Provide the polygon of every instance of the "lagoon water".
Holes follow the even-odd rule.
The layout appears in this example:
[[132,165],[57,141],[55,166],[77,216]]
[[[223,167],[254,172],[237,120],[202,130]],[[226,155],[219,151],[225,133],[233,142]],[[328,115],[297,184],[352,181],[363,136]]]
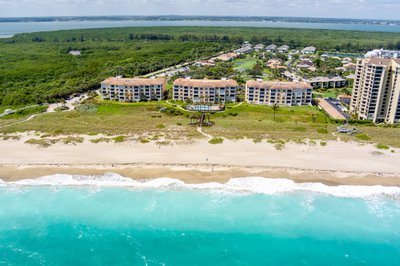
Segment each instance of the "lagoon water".
[[368,187],[328,187],[321,184],[296,184],[288,180],[251,177],[232,180],[223,185],[217,184],[187,185],[177,180],[163,178],[145,182],[138,182],[115,175],[96,177],[59,175],[10,183],[0,182],[0,265],[301,265],[400,265],[400,188]]
[[18,33],[45,31],[76,29],[95,28],[129,27],[150,26],[213,26],[254,27],[294,28],[322,29],[341,30],[374,31],[387,32],[400,32],[400,25],[388,25],[366,24],[322,23],[290,22],[256,21],[219,21],[197,20],[161,21],[133,20],[123,20],[121,21],[63,21],[41,22],[4,22],[0,23],[0,37],[6,38]]

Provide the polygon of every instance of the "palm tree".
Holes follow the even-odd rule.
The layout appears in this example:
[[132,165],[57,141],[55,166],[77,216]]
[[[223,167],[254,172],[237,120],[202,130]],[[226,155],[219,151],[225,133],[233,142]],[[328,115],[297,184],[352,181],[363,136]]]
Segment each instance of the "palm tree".
[[127,90],[125,92],[126,101],[131,101],[129,102],[133,101],[133,93],[131,91]]
[[274,117],[274,121],[275,121],[276,115],[277,110],[278,112],[279,107],[278,103],[274,103],[274,105],[272,107]]

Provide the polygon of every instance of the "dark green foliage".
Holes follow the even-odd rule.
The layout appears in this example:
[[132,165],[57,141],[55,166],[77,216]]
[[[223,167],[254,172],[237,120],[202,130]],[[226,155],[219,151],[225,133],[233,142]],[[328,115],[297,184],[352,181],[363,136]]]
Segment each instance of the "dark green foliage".
[[90,103],[85,103],[87,104],[82,104],[76,107],[76,110],[80,112],[89,113],[96,113],[98,109],[98,105]]
[[227,62],[229,63],[220,63],[215,66],[196,67],[196,68],[192,67],[192,70],[188,73],[184,74],[191,77],[195,79],[201,79],[205,78],[212,79],[216,79],[227,78],[233,76],[237,74],[235,70],[233,68],[233,63]]
[[[197,56],[207,56],[223,50],[225,46],[217,43],[206,43],[202,41],[187,41],[183,42],[166,38],[156,38],[143,32],[142,40],[128,40],[130,29],[124,29],[123,38],[120,29],[101,29],[99,30],[78,30],[24,34],[17,35],[12,38],[13,42],[6,40],[0,40],[0,106],[20,106],[34,103],[53,102],[66,97],[73,93],[79,93],[99,88],[101,81],[110,76],[121,75],[131,77],[146,74],[170,66],[194,60]],[[78,50],[82,52],[82,56],[74,56],[69,54],[69,50]],[[138,29],[139,32],[145,29]]]
[[[141,75],[170,66],[194,60],[201,57],[211,55],[217,52],[234,48],[246,40],[254,43],[275,44],[288,44],[292,48],[300,48],[305,46],[314,45],[320,50],[333,50],[351,52],[362,52],[375,48],[395,48],[400,38],[398,34],[392,33],[324,30],[293,29],[215,27],[136,27],[132,28],[96,29],[75,30],[19,34],[12,38],[0,40],[0,106],[20,106],[34,103],[53,102],[74,93],[84,92],[98,88],[100,81],[110,76],[121,75],[131,77]],[[232,75],[232,67],[218,67],[206,69],[204,73],[196,73],[200,76],[204,74],[210,78]],[[72,50],[78,50],[83,53],[79,56],[74,56],[67,53]]]

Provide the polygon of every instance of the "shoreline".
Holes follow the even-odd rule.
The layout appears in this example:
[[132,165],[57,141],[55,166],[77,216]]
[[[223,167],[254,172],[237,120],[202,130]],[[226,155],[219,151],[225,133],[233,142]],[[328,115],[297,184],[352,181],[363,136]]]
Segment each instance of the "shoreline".
[[379,150],[372,144],[363,144],[352,142],[328,141],[325,145],[286,143],[283,148],[277,149],[273,144],[263,141],[256,143],[249,139],[239,140],[224,140],[222,144],[210,144],[207,139],[201,139],[190,142],[173,142],[169,145],[158,145],[154,142],[144,144],[137,141],[127,141],[120,143],[111,142],[91,143],[91,136],[80,136],[85,140],[81,143],[69,144],[58,143],[46,148],[24,143],[33,136],[26,133],[19,138],[0,141],[0,150],[3,151],[0,157],[0,179],[6,182],[58,174],[85,175],[102,175],[106,173],[113,173],[137,180],[146,180],[167,177],[177,179],[190,184],[207,183],[211,182],[226,183],[232,178],[257,176],[257,177],[290,179],[298,183],[321,183],[332,186],[341,185],[371,185],[394,186],[400,187],[400,149],[394,148],[390,150]]
[[395,173],[354,172],[348,171],[317,170],[311,169],[269,167],[258,167],[218,165],[205,165],[161,164],[147,164],[140,163],[136,164],[106,165],[96,164],[98,165],[63,165],[59,164],[45,165],[0,165],[0,179],[6,182],[12,182],[27,179],[35,179],[44,176],[55,175],[59,174],[72,175],[94,176],[112,173],[136,180],[153,180],[159,178],[165,177],[177,179],[187,184],[201,184],[214,182],[223,184],[227,182],[232,178],[255,177],[260,177],[276,179],[288,179],[298,183],[320,183],[330,186],[346,185],[363,186],[373,186],[377,185],[386,186],[395,186],[400,187],[400,175]]

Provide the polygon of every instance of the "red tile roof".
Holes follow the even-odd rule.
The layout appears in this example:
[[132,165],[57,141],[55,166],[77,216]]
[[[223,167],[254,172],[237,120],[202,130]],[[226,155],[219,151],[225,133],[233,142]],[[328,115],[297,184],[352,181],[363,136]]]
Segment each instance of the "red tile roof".
[[266,81],[250,80],[246,82],[246,86],[249,87],[261,88],[272,89],[312,89],[312,87],[309,83],[303,82],[290,82],[270,81]]
[[200,79],[195,79],[179,78],[174,81],[173,85],[176,86],[198,87],[237,87],[237,84],[238,85],[236,81],[231,79],[223,80]]
[[103,84],[115,85],[124,86],[142,86],[161,85],[165,85],[166,81],[165,79],[161,78],[127,78],[111,77],[101,82]]

